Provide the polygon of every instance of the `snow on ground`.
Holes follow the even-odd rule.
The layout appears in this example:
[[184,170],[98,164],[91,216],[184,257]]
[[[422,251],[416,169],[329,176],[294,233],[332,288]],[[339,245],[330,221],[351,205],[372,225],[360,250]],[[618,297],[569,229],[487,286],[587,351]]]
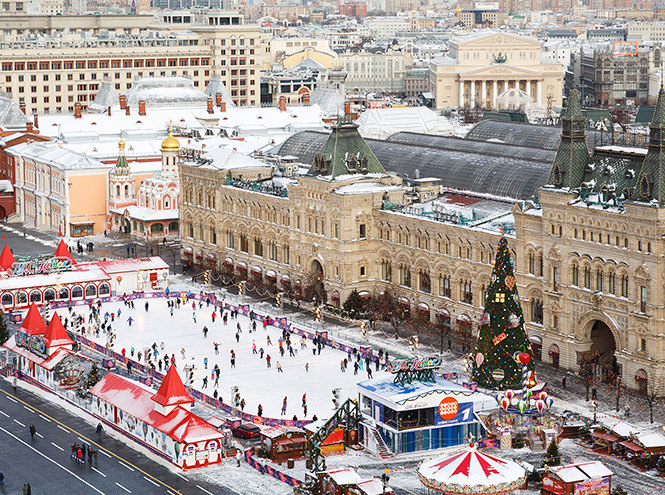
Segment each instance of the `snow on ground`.
[[[264,332],[261,322],[257,322],[257,332],[250,333],[250,319],[242,315],[225,325],[218,314],[214,324],[212,318],[213,306],[193,309],[190,303],[182,305],[171,316],[165,299],[150,299],[149,311],[145,312],[143,300],[135,300],[136,309],[132,310],[120,303],[104,303],[100,314],[122,312],[111,325],[116,335],[114,350],[119,353],[124,348],[128,357],[133,346],[136,350],[135,361],[138,352],[157,344],[158,351],[163,341],[166,350],[159,352],[158,360],[165,355],[175,355],[177,368],[184,382],[183,364],[195,366],[194,388],[212,396],[215,389],[210,375],[216,363],[221,370],[218,392],[225,403],[231,403],[231,387],[238,386],[241,396],[246,402],[245,411],[256,415],[259,403],[263,406],[264,416],[280,418],[282,402],[285,396],[289,399],[286,415],[290,420],[295,414],[299,419],[304,419],[301,399],[303,394],[307,394],[307,420],[316,415],[321,419],[329,417],[332,412],[332,388],[340,388],[341,401],[357,397],[356,383],[367,379],[367,373],[361,370],[355,376],[352,362],[345,373],[340,371],[340,361],[349,357],[345,353],[329,348],[323,349],[320,355],[312,356],[312,343],[307,341],[307,349],[301,349],[300,337],[294,334],[291,340],[296,356],[290,357],[286,345],[284,358],[280,356],[278,342],[282,331],[271,326]],[[88,335],[91,339],[102,345],[106,344],[106,335],[100,331],[100,336]],[[88,307],[79,306],[73,310],[86,318],[87,327]],[[62,319],[69,317],[68,309],[57,310]],[[235,369],[231,367],[231,349],[236,353]],[[236,339],[237,322],[241,328],[239,343]],[[203,377],[208,376],[208,388],[203,390]],[[213,342],[219,343],[219,355],[215,354]],[[205,339],[202,330],[205,325],[210,331]],[[266,357],[271,356],[271,368],[267,368]],[[260,360],[259,353],[262,347],[265,352],[264,358]],[[257,355],[252,350],[252,343],[256,343]],[[277,362],[282,366],[282,372],[278,372]],[[180,351],[185,348],[184,362]],[[373,366],[374,377],[384,372],[376,372]],[[130,327],[128,320],[129,316],[134,320]],[[266,344],[268,335],[273,345]],[[204,364],[204,358],[208,359],[207,370]],[[309,363],[309,372],[304,368]]]

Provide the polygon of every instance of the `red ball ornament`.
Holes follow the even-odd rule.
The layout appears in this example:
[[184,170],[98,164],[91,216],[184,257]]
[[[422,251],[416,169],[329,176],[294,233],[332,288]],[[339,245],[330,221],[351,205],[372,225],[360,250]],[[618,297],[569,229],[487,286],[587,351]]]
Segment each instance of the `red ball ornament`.
[[522,365],[528,365],[529,361],[530,363],[531,356],[527,353],[520,353],[518,357],[519,360]]

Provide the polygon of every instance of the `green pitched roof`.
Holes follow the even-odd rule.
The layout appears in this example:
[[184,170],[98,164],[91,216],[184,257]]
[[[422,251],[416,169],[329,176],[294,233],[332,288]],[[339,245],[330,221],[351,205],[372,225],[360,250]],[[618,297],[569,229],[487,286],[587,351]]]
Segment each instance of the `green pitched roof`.
[[649,126],[650,130],[650,134],[647,154],[643,162],[638,176],[633,195],[633,200],[641,202],[650,202],[656,200],[658,207],[665,207],[665,91],[661,85],[656,106],[653,113],[653,117]]
[[548,180],[548,184],[563,188],[576,188],[581,184],[586,167],[589,161],[590,156],[586,141],[586,119],[582,113],[578,91],[575,87],[569,92],[568,104],[561,118],[562,132],[560,142]]
[[333,181],[338,176],[358,174],[386,174],[386,171],[358,131],[358,126],[347,116],[339,118],[337,122],[332,128],[332,132],[319,152],[315,154],[313,162],[307,174],[311,176],[320,176]]

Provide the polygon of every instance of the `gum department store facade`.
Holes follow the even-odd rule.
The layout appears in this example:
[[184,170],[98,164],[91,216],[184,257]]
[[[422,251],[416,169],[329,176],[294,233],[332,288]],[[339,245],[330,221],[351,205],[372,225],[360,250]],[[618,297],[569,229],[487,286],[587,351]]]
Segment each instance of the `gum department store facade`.
[[[495,201],[493,214],[481,220],[433,219],[432,204],[459,205],[472,196],[440,191],[435,181],[424,179],[407,184],[385,170],[353,124],[341,119],[305,174],[275,177],[269,164],[261,162],[253,166],[228,160],[224,168],[183,160],[181,171],[183,193],[181,206],[183,258],[234,276],[261,278],[278,286],[303,284],[306,272],[322,271],[329,304],[340,306],[353,289],[371,294],[388,284],[396,284],[404,306],[428,316],[434,323],[449,318],[453,326],[465,325],[474,332],[483,309],[485,288],[489,285],[495,248],[509,221],[515,229],[504,231],[514,255],[516,273],[530,340],[544,362],[576,370],[579,352],[598,350],[603,366],[618,365],[625,385],[636,390],[663,386],[665,370],[664,292],[665,210],[665,125],[665,93],[661,90],[654,116],[648,150],[612,148],[588,150],[577,90],[572,91],[562,122],[561,141],[546,184],[538,190],[539,203]],[[227,186],[227,177],[241,177],[250,187]]]

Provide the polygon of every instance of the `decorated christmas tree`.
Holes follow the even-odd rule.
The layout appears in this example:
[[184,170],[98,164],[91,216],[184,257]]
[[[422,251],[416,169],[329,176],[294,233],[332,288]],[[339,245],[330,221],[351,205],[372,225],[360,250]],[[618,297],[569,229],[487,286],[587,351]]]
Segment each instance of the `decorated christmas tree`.
[[[490,284],[487,292],[484,312],[480,320],[479,335],[473,357],[473,366],[472,377],[480,386],[491,389],[520,389],[523,371],[522,365],[517,363],[513,356],[517,352],[531,354],[528,339],[524,329],[524,319],[517,290],[509,249],[505,238],[500,238]],[[532,358],[528,366],[528,371],[534,371],[534,363]]]

